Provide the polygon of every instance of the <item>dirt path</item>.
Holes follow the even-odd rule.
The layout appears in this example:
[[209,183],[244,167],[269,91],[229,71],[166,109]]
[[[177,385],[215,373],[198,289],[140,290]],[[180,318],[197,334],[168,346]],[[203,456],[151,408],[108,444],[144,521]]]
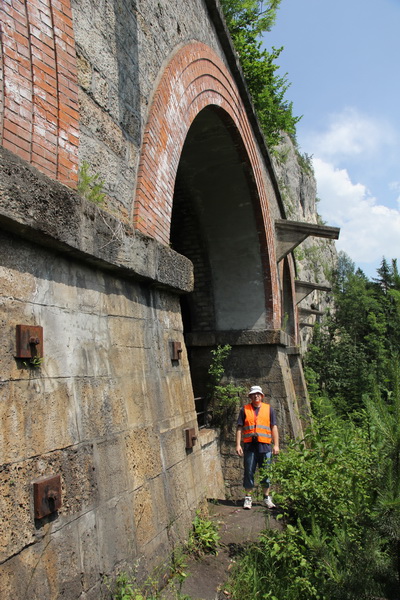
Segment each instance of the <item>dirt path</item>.
[[[280,527],[274,518],[274,511],[269,511],[259,503],[254,503],[252,510],[243,510],[242,502],[220,501],[216,504],[209,502],[209,512],[212,519],[220,524],[221,548],[217,556],[207,556],[199,560],[188,560],[186,572],[190,573],[182,585],[181,594],[189,596],[193,600],[219,600],[227,597],[224,593],[224,584],[228,577],[230,565],[237,555],[246,544],[256,540],[260,532],[267,527],[272,528]],[[163,595],[163,600],[168,600],[168,589]]]

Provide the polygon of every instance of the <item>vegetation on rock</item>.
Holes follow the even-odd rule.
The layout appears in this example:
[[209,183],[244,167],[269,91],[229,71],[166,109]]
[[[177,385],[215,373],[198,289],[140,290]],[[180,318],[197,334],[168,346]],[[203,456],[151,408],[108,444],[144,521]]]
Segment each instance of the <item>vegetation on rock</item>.
[[209,378],[207,400],[207,406],[211,416],[211,424],[222,429],[229,423],[231,423],[236,410],[240,402],[240,397],[246,392],[245,388],[229,383],[222,384],[222,380],[224,373],[224,363],[231,351],[231,346],[227,344],[211,350],[212,359],[208,371]]
[[261,35],[270,30],[275,21],[277,8],[282,0],[270,0],[266,2],[258,0],[221,0],[226,22],[241,63],[242,68],[260,123],[268,144],[272,147],[280,143],[282,130],[288,133],[295,140],[296,125],[300,118],[293,115],[293,106],[285,97],[289,85],[286,73],[283,77],[278,75],[277,71],[279,67],[276,62],[283,48],[273,48],[270,52],[262,48]]
[[95,174],[90,174],[91,168],[87,161],[83,161],[78,172],[78,191],[83,197],[97,205],[101,205],[105,202],[106,194],[103,192],[105,183],[96,172]]

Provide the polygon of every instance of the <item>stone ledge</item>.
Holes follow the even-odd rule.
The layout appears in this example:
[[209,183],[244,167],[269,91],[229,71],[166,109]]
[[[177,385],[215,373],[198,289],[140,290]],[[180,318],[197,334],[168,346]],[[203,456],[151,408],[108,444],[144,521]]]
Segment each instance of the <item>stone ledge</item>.
[[210,347],[228,344],[232,346],[255,345],[272,345],[291,346],[290,338],[286,333],[281,330],[274,330],[264,330],[254,331],[250,330],[206,332],[193,332],[185,335],[185,342],[188,347],[199,347],[197,346]]
[[83,198],[77,193],[63,185],[49,178],[5,148],[0,147],[0,227],[24,238],[82,261],[93,264],[101,269],[114,272],[120,276],[142,280],[182,293],[192,292],[193,288],[193,266],[190,260],[156,241],[139,233],[132,228]]
[[201,448],[203,448],[208,445],[215,442],[219,442],[219,430],[215,429],[207,428],[201,428],[203,429],[199,429],[198,435]]

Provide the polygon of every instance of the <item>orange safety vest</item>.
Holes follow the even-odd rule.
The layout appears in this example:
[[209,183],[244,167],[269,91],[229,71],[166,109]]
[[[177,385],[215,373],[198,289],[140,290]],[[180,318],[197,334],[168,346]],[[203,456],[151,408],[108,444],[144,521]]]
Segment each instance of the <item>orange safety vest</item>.
[[257,418],[251,403],[244,406],[245,416],[243,431],[243,439],[244,443],[252,442],[252,436],[257,434],[258,442],[270,444],[272,440],[270,421],[270,405],[261,403]]

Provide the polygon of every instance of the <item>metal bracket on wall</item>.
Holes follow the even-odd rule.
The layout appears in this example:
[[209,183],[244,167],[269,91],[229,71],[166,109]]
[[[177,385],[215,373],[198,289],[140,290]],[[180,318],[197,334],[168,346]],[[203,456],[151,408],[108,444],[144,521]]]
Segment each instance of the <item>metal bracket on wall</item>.
[[40,519],[53,513],[58,511],[62,504],[61,501],[61,479],[60,475],[51,475],[53,476],[44,477],[37,480],[33,481],[34,515],[36,519]]
[[187,428],[189,429],[185,429],[186,445],[186,449],[191,449],[195,444],[197,440],[196,431],[195,433],[195,428]]
[[23,325],[16,325],[16,358],[31,359],[36,358],[41,358],[44,356],[43,349],[43,326]]
[[171,343],[171,360],[175,361],[179,361],[182,357],[182,346],[181,342],[179,342],[175,341]]

